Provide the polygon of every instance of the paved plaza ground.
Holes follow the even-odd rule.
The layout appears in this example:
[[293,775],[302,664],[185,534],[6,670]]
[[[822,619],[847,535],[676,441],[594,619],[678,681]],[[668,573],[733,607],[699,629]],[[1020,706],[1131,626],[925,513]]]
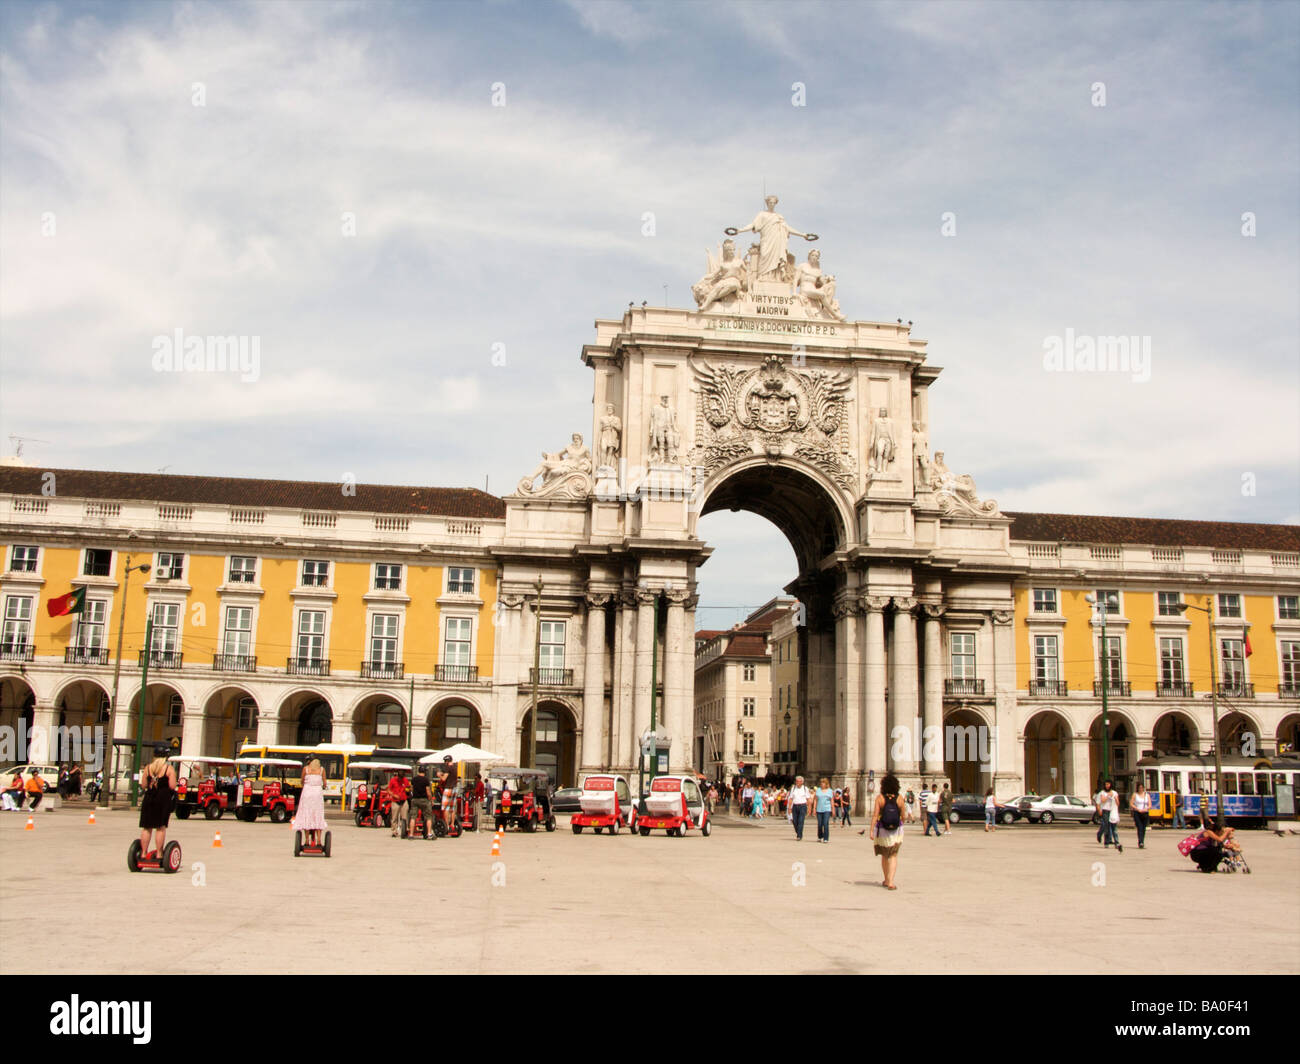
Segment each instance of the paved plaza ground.
[[[334,820],[332,859],[293,858],[291,829],[266,822],[174,820],[170,836],[184,845],[184,870],[180,874],[128,873],[125,856],[137,819],[129,810],[101,813],[90,827],[84,804],[36,814],[35,830],[25,832],[26,814],[0,814],[0,971],[64,973],[491,972],[571,972],[1052,973],[1300,972],[1300,837],[1242,833],[1253,875],[1202,875],[1174,847],[1183,832],[1153,831],[1140,852],[1128,827],[1124,854],[1101,850],[1088,826],[1020,824],[985,835],[980,825],[959,825],[947,839],[926,838],[909,826],[894,893],[881,889],[879,861],[856,829],[835,828],[831,844],[817,845],[812,825],[800,844],[782,819],[757,825],[719,816],[712,837],[572,835],[564,815],[555,834],[507,832],[500,859],[490,857],[491,832],[432,842],[392,840],[388,832]],[[211,847],[215,829],[222,831],[223,848]]]

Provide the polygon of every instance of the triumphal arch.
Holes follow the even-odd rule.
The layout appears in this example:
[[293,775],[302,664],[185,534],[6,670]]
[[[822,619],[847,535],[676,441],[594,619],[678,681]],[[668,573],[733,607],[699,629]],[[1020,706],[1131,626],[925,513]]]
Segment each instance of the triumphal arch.
[[[785,589],[802,603],[800,671],[805,703],[799,749],[802,772],[863,784],[890,768],[906,779],[943,772],[943,743],[923,741],[943,728],[946,699],[976,697],[955,688],[946,648],[949,631],[970,632],[994,682],[976,698],[976,716],[997,738],[996,764],[1015,766],[1012,582],[1018,569],[1008,550],[1009,521],[932,447],[928,392],[941,373],[907,323],[850,320],[842,309],[837,280],[821,262],[816,235],[792,229],[771,196],[751,223],[724,229],[693,289],[694,308],[629,307],[619,319],[601,319],[581,358],[592,372],[593,416],[588,432],[556,431],[569,445],[544,457],[507,498],[506,540],[500,548],[502,654],[498,727],[527,736],[535,679],[550,741],[556,728],[571,733],[570,765],[559,765],[564,780],[588,768],[632,769],[653,711],[674,771],[695,766],[699,740],[692,720],[696,584],[711,548],[696,535],[699,517],[721,509],[746,510],[768,518],[789,538],[800,572]],[[544,635],[563,644],[563,669],[534,666],[539,578]]]

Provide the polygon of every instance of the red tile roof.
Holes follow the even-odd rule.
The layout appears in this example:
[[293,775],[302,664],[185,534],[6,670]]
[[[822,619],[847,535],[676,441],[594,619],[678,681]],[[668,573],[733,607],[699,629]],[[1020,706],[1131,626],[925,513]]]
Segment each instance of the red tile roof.
[[339,483],[223,477],[132,473],[11,466],[0,466],[0,494],[41,495],[46,474],[54,474],[54,491],[62,497],[198,504],[225,504],[239,506],[402,514],[420,514],[479,519],[504,519],[504,500],[477,489],[356,484],[354,494],[344,494]]
[[1005,516],[1013,519],[1009,537],[1014,541],[1043,541],[1054,542],[1197,547],[1217,549],[1249,549],[1285,552],[1300,551],[1300,525],[1219,522],[1173,519],[1006,512]]

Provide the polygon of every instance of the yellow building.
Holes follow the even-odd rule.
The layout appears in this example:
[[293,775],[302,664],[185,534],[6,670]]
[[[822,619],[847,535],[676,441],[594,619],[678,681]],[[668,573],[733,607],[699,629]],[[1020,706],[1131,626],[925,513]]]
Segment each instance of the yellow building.
[[[178,740],[185,753],[231,756],[246,739],[263,744],[372,743],[388,747],[433,747],[460,740],[478,744],[493,733],[498,567],[489,551],[505,529],[502,501],[474,490],[53,470],[0,466],[4,569],[0,581],[5,626],[0,637],[0,725],[89,726],[107,720],[121,641],[117,737],[136,737],[142,668],[149,661],[142,736],[149,741]],[[49,602],[76,590],[85,592],[82,612],[51,617]]]

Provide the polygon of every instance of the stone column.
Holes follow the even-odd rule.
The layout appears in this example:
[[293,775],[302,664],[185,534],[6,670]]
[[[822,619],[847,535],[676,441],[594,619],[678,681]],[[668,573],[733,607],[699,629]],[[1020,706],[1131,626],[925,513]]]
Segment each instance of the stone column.
[[[941,617],[946,609],[940,605],[924,605],[924,646],[925,652],[923,706],[924,728],[923,735],[927,741],[924,769],[926,775],[937,776],[944,771],[943,707],[944,684],[943,679],[944,665],[942,640]],[[937,743],[931,739],[938,735]]]
[[[207,753],[203,744],[204,734],[205,714],[201,709],[195,710],[187,707],[182,712],[182,732],[180,753],[184,754],[203,755]],[[221,756],[225,752],[217,749],[212,756]],[[217,725],[219,730],[220,724],[218,720]]]
[[59,709],[55,703],[37,700],[33,704],[32,730],[28,733],[25,760],[32,764],[49,764],[57,757]]
[[606,622],[606,608],[612,596],[607,593],[594,593],[589,591],[586,596],[587,612],[585,640],[583,711],[583,735],[580,766],[583,771],[596,771],[602,767],[603,734],[605,693],[604,676],[604,665]]
[[264,710],[259,701],[255,745],[263,746],[277,745],[278,741],[279,718],[277,709]]
[[861,673],[859,629],[862,606],[850,597],[834,603],[833,610],[836,621],[836,664],[837,684],[835,770],[837,776],[843,776],[856,788],[856,775],[863,768],[859,760],[861,732],[860,710],[861,698]]
[[1096,781],[1092,778],[1090,763],[1090,745],[1088,735],[1072,735],[1067,749],[1064,753],[1062,768],[1067,775],[1064,781],[1058,777],[1056,784],[1056,792],[1074,796],[1089,800],[1096,789]]
[[683,651],[685,620],[685,604],[690,594],[684,589],[671,589],[664,593],[668,601],[666,623],[663,674],[664,708],[664,725],[671,738],[670,757],[670,770],[676,772],[686,771],[692,761],[693,717],[686,704],[686,664]]
[[[989,744],[993,758],[990,779],[996,793],[1001,794],[1003,789],[1011,787],[1020,770],[1014,763],[1017,731],[1015,716],[1016,701],[1015,680],[1014,613],[1012,609],[992,610],[994,665],[994,726],[996,730]],[[1004,788],[997,787],[1000,780],[1005,782]]]
[[657,594],[652,591],[640,589],[636,592],[636,641],[634,689],[633,735],[632,746],[634,755],[643,735],[649,730],[653,692],[653,656],[656,650],[655,621]]
[[885,693],[886,681],[886,663],[883,610],[889,601],[887,597],[867,595],[861,599],[865,615],[865,662],[862,707],[862,727],[864,735],[865,762],[863,768],[874,771],[877,788],[888,767],[888,734]]
[[331,741],[336,744],[344,744],[356,741],[353,729],[355,723],[350,716],[340,716],[332,720],[332,728]]
[[[916,623],[912,611],[916,605],[915,598],[895,596],[893,600],[894,608],[893,668],[890,685],[891,718],[890,737],[891,747],[895,742],[895,734],[911,737],[912,742],[904,742],[903,756],[892,763],[895,774],[915,774],[919,767],[916,761],[916,720],[918,713],[918,686],[916,632]],[[895,733],[898,728],[906,729],[904,733]]]
[[484,734],[491,733],[494,745],[488,749],[494,749],[509,758],[514,758],[517,750],[517,730],[519,670],[523,661],[531,662],[531,647],[525,649],[522,630],[524,596],[520,593],[498,594],[497,610],[501,611],[502,621],[498,635],[497,684],[494,691],[494,703],[491,708],[492,719]]
[[615,621],[616,625],[611,698],[612,706],[611,723],[610,762],[611,768],[622,768],[630,771],[635,767],[634,744],[634,712],[633,705],[635,662],[635,635],[636,603],[634,593],[626,592],[620,598]]
[[683,643],[682,647],[683,669],[682,680],[686,733],[689,745],[684,754],[683,764],[697,768],[701,771],[706,771],[704,765],[695,766],[693,760],[695,748],[694,743],[697,727],[702,731],[696,720],[694,693],[695,645],[695,608],[700,600],[698,594],[689,594],[685,599],[683,605]]

